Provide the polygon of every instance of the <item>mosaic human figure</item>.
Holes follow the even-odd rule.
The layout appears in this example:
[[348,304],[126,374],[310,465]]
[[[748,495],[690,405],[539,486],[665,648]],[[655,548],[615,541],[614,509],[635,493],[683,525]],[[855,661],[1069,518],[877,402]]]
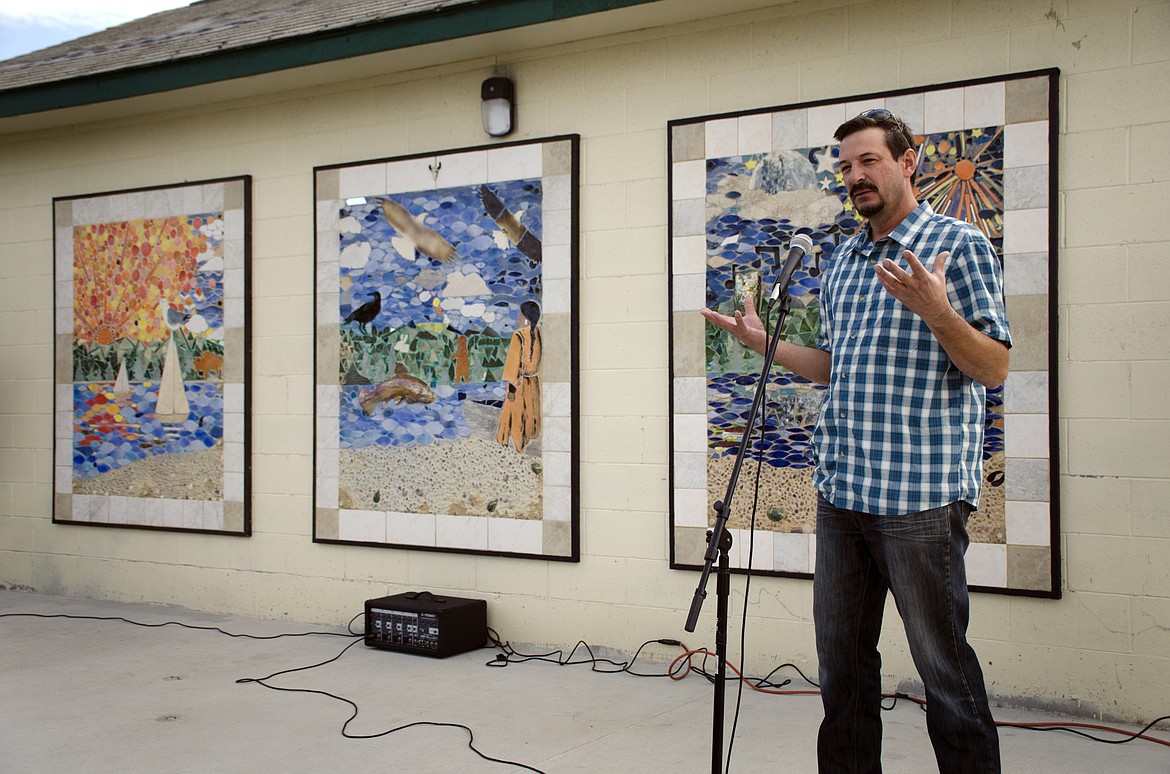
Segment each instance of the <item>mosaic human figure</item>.
[[466,335],[460,335],[456,341],[456,348],[453,358],[453,383],[468,383],[470,375],[470,358],[467,339]]
[[528,443],[539,436],[541,428],[541,402],[539,372],[542,350],[540,331],[537,326],[540,316],[540,306],[532,301],[525,301],[520,308],[519,325],[511,338],[502,377],[508,385],[499,422],[497,441],[503,446],[508,446],[510,440],[518,452],[523,452]]

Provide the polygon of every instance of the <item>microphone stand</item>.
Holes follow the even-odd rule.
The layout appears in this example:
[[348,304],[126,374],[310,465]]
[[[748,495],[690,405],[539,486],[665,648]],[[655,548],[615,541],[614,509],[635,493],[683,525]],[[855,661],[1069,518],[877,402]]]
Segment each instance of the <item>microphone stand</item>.
[[[787,291],[791,280],[791,272],[788,276],[774,286],[771,299],[773,303],[779,300],[779,311],[773,334],[768,340],[761,373],[723,500],[713,503],[716,519],[714,526],[707,534],[707,548],[701,576],[693,597],[685,627],[686,632],[694,632],[703,602],[707,595],[706,586],[714,564],[718,561],[716,592],[716,657],[718,662],[713,701],[712,774],[722,774],[723,736],[727,647],[728,599],[730,595],[730,571],[729,552],[733,541],[727,526],[731,511],[731,504],[756,419],[764,399],[768,377],[784,322],[789,310],[790,297]],[[770,313],[770,309],[765,309],[764,321]]]

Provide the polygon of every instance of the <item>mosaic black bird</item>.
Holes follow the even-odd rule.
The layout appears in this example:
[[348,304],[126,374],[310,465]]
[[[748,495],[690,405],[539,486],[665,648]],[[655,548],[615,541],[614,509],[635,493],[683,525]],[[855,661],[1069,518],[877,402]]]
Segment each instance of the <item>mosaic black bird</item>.
[[343,324],[351,322],[356,322],[363,326],[373,321],[379,315],[382,305],[380,292],[376,291],[372,293],[373,300],[367,302],[351,311],[349,315],[343,320]]

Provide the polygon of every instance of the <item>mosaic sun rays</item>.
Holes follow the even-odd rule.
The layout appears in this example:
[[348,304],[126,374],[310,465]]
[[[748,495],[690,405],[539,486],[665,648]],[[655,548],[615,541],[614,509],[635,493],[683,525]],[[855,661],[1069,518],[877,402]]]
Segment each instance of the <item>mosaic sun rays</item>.
[[157,188],[55,199],[55,411],[54,522],[249,534],[246,392],[245,388],[249,177]]
[[[783,250],[798,229],[811,235],[815,250],[793,278],[791,311],[782,334],[788,340],[812,345],[818,328],[819,262],[863,224],[846,196],[835,162],[838,147],[832,135],[838,125],[864,110],[884,107],[904,118],[915,133],[919,160],[918,195],[939,212],[974,223],[992,240],[1004,263],[1008,312],[1013,331],[1012,372],[1003,388],[989,391],[985,427],[983,501],[969,523],[968,575],[972,587],[1032,595],[1059,595],[1056,491],[1050,484],[1051,461],[1055,459],[1055,388],[1049,350],[1053,268],[1049,198],[1055,178],[1055,149],[1050,114],[1055,104],[1057,73],[1049,71],[832,102],[670,122],[672,373],[672,567],[700,567],[714,500],[723,499],[762,359],[698,316],[704,305],[730,313],[747,293],[759,294],[772,279],[769,251]],[[763,418],[767,439],[753,441],[732,502],[733,567],[783,575],[807,576],[815,570],[815,497],[811,484],[810,436],[818,416],[822,389],[786,371],[772,371]],[[757,460],[762,485],[753,547],[749,529]]]
[[576,360],[574,339],[578,138],[571,136],[316,169],[317,301],[315,541],[500,554],[576,561],[579,550],[576,483]]

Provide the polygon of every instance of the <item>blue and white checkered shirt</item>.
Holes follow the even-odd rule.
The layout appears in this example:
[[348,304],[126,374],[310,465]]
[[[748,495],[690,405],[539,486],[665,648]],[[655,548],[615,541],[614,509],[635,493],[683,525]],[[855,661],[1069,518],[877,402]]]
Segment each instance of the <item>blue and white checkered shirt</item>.
[[909,271],[901,252],[909,248],[930,271],[939,252],[950,251],[946,264],[947,293],[953,308],[979,331],[1010,346],[1011,340],[1005,312],[1001,265],[992,245],[976,227],[936,213],[923,201],[887,237],[873,244],[867,227],[838,247],[827,264],[820,293],[821,325],[817,347],[831,353],[831,379],[814,434],[815,487],[830,502],[840,508],[880,515],[908,514],[963,500],[977,507],[981,491],[985,388],[955,367],[925,323],[881,286],[872,266],[887,257]]

